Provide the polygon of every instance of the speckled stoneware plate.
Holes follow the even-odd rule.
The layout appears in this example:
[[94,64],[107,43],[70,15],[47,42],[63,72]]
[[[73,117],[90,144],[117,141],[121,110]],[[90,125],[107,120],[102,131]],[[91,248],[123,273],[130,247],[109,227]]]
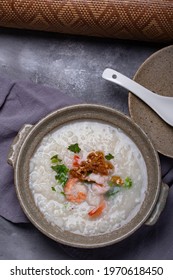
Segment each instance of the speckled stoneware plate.
[[[164,96],[168,96],[173,97],[173,44],[171,46],[164,48],[150,56],[141,66],[138,70],[134,77],[135,81],[144,86],[150,90]],[[142,128],[152,141],[157,151],[164,155],[168,156],[173,158],[173,128],[167,124],[148,106],[138,98],[131,93],[129,95],[129,107],[131,118]]]
[[[161,211],[163,210],[168,192],[168,187],[161,182],[160,166],[157,152],[155,150],[151,142],[143,131],[128,117],[112,109],[103,106],[93,105],[83,105],[85,104],[67,107],[54,112],[44,118],[35,125],[26,125],[20,130],[11,147],[8,162],[14,167],[15,181],[15,186],[19,201],[24,211],[31,222],[43,233],[54,240],[70,246],[88,248],[100,247],[115,243],[129,236],[145,223],[146,224],[151,225],[156,222]],[[93,120],[105,123],[121,129],[126,133],[137,146],[142,153],[147,169],[147,187],[145,197],[141,207],[134,218],[121,227],[109,233],[93,236],[84,236],[66,231],[63,230],[57,226],[53,226],[47,221],[34,202],[33,196],[30,188],[29,187],[29,168],[30,160],[35,150],[38,146],[44,136],[54,129],[67,124],[70,122],[80,122],[87,120]]]

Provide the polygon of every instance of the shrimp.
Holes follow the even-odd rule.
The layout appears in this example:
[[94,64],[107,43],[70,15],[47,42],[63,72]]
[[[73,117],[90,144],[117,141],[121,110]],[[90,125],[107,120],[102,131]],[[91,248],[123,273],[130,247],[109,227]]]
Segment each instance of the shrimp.
[[86,177],[86,180],[90,182],[90,181],[93,182],[94,182],[100,185],[104,185],[106,182],[107,180],[108,182],[108,176],[104,176],[99,174],[92,173],[90,174]]
[[103,194],[107,192],[110,188],[108,185],[101,185],[94,183],[92,185],[92,191],[97,194]]
[[96,207],[100,204],[101,200],[101,195],[96,194],[98,193],[93,192],[91,188],[90,188],[88,192],[86,202],[87,202],[89,206],[94,206]]
[[86,200],[88,204],[94,206],[98,206],[103,198],[103,194],[104,194],[111,188],[107,185],[101,185],[94,183],[92,183],[91,186],[88,187],[87,199]]
[[106,203],[103,199],[100,204],[96,207],[90,211],[89,212],[88,214],[90,218],[95,218],[99,217],[102,213],[106,206]]
[[95,206],[92,210],[88,212],[89,217],[94,218],[99,217],[102,213],[106,206],[106,202],[105,202],[103,194],[107,192],[108,191],[110,187],[105,185],[106,186],[99,185],[95,183],[93,183],[91,189],[91,191],[89,192],[87,197],[88,203]]
[[72,202],[79,203],[80,203],[86,200],[87,194],[87,189],[85,185],[80,182],[77,178],[69,178],[67,182],[64,187],[64,192],[67,200]]
[[[93,209],[88,212],[89,217],[94,218],[96,218],[100,216],[105,208],[106,207],[106,203],[103,198],[103,194],[107,191],[107,186],[101,186],[97,184],[92,184],[92,190],[88,191],[86,186],[77,178],[69,178],[67,182],[64,187],[64,192],[67,200],[72,202],[75,203],[81,203],[86,200],[91,204],[95,206]],[[91,194],[91,196],[89,199],[89,194]],[[91,200],[93,200],[97,203],[92,203],[94,202]]]

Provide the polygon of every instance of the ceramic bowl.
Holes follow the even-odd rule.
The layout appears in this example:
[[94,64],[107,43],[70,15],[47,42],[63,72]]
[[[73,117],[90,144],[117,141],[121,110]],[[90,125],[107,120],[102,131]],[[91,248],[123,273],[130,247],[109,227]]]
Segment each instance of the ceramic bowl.
[[[63,244],[76,247],[91,248],[106,246],[120,241],[133,233],[144,224],[153,225],[157,220],[164,207],[168,191],[168,186],[162,183],[161,180],[160,165],[158,155],[149,139],[143,131],[128,117],[117,111],[103,106],[86,104],[71,106],[56,111],[43,118],[35,125],[26,125],[20,130],[11,147],[9,154],[8,163],[14,167],[14,171],[15,185],[18,198],[23,210],[30,221],[44,234],[54,240]],[[44,136],[53,130],[72,121],[80,122],[84,120],[93,120],[113,125],[115,127],[119,128],[137,145],[143,156],[147,169],[147,177],[148,175],[147,188],[145,198],[140,209],[132,220],[116,230],[113,231],[108,234],[103,234],[95,236],[84,236],[61,230],[58,226],[53,226],[45,219],[43,215],[37,207],[34,202],[33,196],[29,187],[29,165],[32,155]]]

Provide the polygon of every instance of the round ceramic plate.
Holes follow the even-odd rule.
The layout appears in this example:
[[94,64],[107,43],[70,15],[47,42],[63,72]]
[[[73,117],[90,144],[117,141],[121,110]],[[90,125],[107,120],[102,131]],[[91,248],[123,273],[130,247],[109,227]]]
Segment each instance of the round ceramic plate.
[[[169,96],[173,97],[173,45],[162,49],[151,56],[143,63],[134,76],[134,80],[152,91],[165,96]],[[142,128],[152,141],[157,151],[169,157],[173,157],[173,128],[167,124],[148,106],[142,101],[131,93],[129,93],[129,107],[131,118]],[[173,116],[173,109],[172,114]]]

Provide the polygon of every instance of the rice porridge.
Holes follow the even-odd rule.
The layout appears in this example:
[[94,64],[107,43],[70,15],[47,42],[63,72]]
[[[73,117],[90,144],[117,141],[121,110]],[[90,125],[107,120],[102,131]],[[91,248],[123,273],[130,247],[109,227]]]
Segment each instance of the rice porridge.
[[83,235],[95,235],[107,233],[119,228],[131,220],[136,214],[140,208],[145,196],[147,181],[147,172],[145,163],[142,155],[136,145],[132,142],[130,138],[119,129],[105,123],[87,120],[79,122],[71,122],[51,132],[44,137],[34,153],[30,162],[29,186],[32,192],[35,203],[43,214],[47,221],[56,226],[60,227],[63,231],[67,230],[71,232]]

